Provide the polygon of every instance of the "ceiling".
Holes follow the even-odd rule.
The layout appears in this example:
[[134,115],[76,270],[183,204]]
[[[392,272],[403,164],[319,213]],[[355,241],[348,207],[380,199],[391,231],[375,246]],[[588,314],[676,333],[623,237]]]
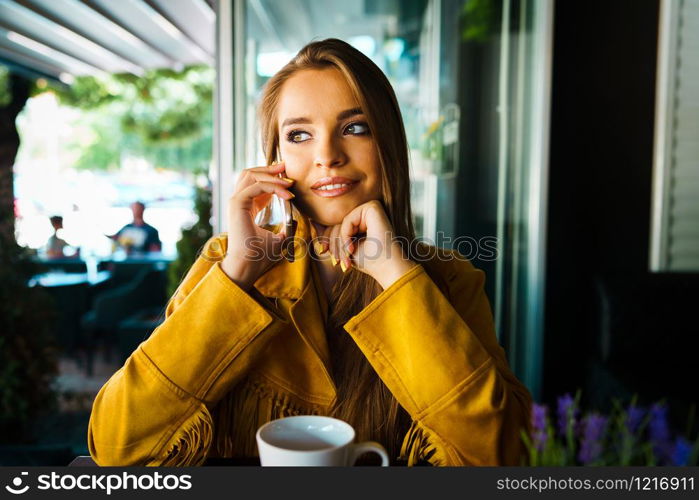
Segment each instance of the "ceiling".
[[266,52],[287,51],[294,52],[312,40],[332,37],[348,40],[358,36],[371,36],[381,41],[386,36],[395,36],[399,28],[399,17],[407,4],[424,4],[423,0],[253,0],[247,0],[247,36],[257,42],[257,50],[262,53]]
[[178,70],[188,65],[199,64],[213,65],[215,56],[215,12],[209,0],[0,0],[0,62],[18,71],[71,83],[75,76],[105,73],[130,73],[141,76],[148,68],[168,68]]

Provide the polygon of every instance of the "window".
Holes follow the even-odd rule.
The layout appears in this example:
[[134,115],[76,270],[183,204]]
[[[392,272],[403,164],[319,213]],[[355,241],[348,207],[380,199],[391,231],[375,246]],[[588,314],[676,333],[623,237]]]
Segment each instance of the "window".
[[650,270],[656,272],[699,271],[699,152],[699,2],[684,0],[663,0],[661,5],[660,28],[657,74],[654,170],[651,229]]

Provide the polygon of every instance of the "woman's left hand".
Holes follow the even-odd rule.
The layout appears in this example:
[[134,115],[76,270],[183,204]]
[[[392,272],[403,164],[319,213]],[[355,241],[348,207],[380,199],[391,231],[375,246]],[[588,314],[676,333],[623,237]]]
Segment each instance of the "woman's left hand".
[[385,290],[406,272],[417,265],[405,256],[399,243],[394,240],[394,230],[381,203],[377,200],[371,200],[355,208],[345,216],[341,224],[327,227],[320,241],[324,249],[330,251],[332,258],[343,266],[343,271],[352,266],[376,279]]

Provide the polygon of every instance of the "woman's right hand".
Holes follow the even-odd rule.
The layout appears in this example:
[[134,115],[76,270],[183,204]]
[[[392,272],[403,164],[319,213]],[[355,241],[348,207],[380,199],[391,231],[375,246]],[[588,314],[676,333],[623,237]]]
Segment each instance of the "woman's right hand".
[[285,172],[285,164],[281,162],[273,165],[245,169],[239,177],[234,193],[228,200],[228,246],[226,255],[221,263],[222,270],[238,285],[247,292],[258,278],[273,264],[282,258],[281,249],[286,236],[283,232],[276,234],[257,225],[254,220],[258,212],[268,205],[274,193],[284,199],[290,199],[295,196],[288,190],[293,184],[293,180],[277,177]]

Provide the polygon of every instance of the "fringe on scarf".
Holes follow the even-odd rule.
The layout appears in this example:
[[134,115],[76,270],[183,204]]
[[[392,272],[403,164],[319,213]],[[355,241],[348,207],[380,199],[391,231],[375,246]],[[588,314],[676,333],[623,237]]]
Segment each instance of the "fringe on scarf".
[[399,458],[402,460],[407,460],[407,465],[412,466],[416,465],[421,461],[426,461],[435,466],[446,465],[447,462],[442,449],[435,444],[428,431],[417,422],[414,419],[403,441]]
[[219,457],[250,457],[258,454],[255,434],[258,428],[269,421],[279,418],[302,414],[320,414],[320,409],[315,406],[304,406],[292,396],[282,392],[258,380],[252,380],[248,379],[226,395],[218,404],[213,412],[215,416],[215,450]]
[[207,453],[212,443],[213,427],[212,418],[206,406],[202,403],[199,408],[183,423],[171,439],[167,449],[166,457],[157,465],[164,466],[197,466],[203,464],[207,456]]

